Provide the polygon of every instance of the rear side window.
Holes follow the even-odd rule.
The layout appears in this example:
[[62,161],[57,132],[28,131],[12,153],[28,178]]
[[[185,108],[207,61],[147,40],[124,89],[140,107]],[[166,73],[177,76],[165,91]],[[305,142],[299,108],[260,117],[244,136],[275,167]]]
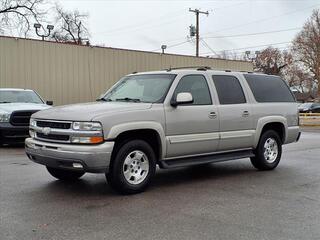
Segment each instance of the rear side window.
[[220,104],[237,104],[246,103],[245,94],[244,96],[243,90],[238,79],[237,78],[233,76],[221,75],[215,75],[213,76],[212,76],[218,95]]
[[274,76],[261,75],[251,74],[244,74],[244,76],[248,83],[255,98],[257,102],[295,102],[293,95],[284,80],[283,81],[280,77]]

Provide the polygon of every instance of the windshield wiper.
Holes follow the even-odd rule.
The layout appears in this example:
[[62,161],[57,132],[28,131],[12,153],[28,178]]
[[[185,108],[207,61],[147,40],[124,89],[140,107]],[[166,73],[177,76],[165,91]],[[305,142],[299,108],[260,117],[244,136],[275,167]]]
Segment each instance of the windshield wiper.
[[96,99],[96,101],[102,101],[109,102],[113,100],[108,98],[109,99],[102,98],[98,98],[100,99]]
[[116,101],[120,101],[135,102],[141,102],[141,100],[136,98],[131,98],[125,97],[127,98],[120,98],[116,99]]
[[2,101],[0,103],[10,103],[12,102]]

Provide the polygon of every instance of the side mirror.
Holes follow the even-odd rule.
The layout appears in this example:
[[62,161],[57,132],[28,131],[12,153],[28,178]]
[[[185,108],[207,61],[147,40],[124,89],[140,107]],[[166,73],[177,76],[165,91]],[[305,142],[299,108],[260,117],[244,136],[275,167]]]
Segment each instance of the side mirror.
[[171,101],[171,105],[175,107],[179,105],[184,104],[193,103],[193,98],[191,93],[189,92],[182,92],[177,94],[176,99]]
[[52,106],[53,105],[53,101],[46,101],[46,105],[48,105]]

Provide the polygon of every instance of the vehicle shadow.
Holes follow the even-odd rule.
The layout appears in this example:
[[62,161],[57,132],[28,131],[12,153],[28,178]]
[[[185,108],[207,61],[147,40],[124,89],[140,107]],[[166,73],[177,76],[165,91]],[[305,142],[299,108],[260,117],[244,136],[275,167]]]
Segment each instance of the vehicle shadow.
[[[158,192],[164,189],[168,191],[175,191],[176,188],[186,185],[195,185],[196,188],[199,182],[207,183],[211,181],[220,180],[238,180],[242,177],[247,178],[251,175],[257,174],[257,171],[251,166],[250,162],[241,162],[237,162],[209,164],[188,167],[166,170],[158,169],[150,186],[147,190],[147,192]],[[84,196],[88,197],[101,196],[121,196],[111,188],[109,184],[107,183],[103,174],[96,175],[94,174],[87,174],[78,181],[70,183],[54,180],[43,187],[42,190],[47,194],[63,193],[66,198],[71,198]]]
[[22,142],[23,143],[18,143],[6,144],[0,145],[0,149],[13,149],[24,148],[25,144]]
[[179,185],[187,184],[191,184],[199,182],[205,182],[215,180],[219,180],[227,178],[238,178],[242,175],[244,176],[248,176],[248,174],[256,174],[257,171],[251,166],[250,162],[238,161],[232,161],[230,162],[218,163],[198,165],[190,167],[182,168],[167,170],[162,170],[158,171],[151,185],[154,188],[164,187],[169,186],[173,187]]

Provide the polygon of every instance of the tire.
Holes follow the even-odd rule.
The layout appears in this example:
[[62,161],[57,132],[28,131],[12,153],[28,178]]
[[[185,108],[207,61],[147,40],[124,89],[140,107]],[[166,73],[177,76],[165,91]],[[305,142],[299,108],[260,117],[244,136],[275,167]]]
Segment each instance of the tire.
[[255,157],[251,157],[251,162],[254,167],[259,170],[270,170],[275,169],[278,165],[280,161],[282,152],[282,143],[278,133],[272,130],[266,130],[261,136],[257,147],[255,151]]
[[108,182],[114,190],[123,194],[134,194],[142,192],[147,188],[151,180],[155,173],[156,169],[156,157],[154,152],[151,146],[146,142],[142,140],[132,140],[125,143],[119,147],[117,152],[113,159],[109,168],[109,171],[106,176]]
[[61,169],[49,167],[48,166],[46,167],[49,173],[54,177],[60,180],[65,181],[73,181],[77,180],[85,174],[85,172],[81,171],[76,171]]

